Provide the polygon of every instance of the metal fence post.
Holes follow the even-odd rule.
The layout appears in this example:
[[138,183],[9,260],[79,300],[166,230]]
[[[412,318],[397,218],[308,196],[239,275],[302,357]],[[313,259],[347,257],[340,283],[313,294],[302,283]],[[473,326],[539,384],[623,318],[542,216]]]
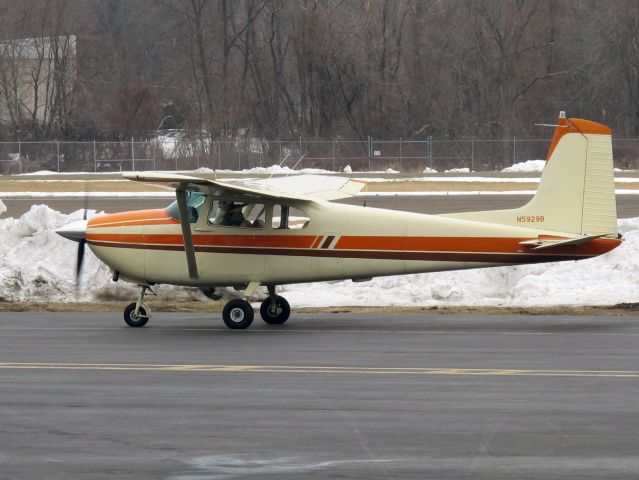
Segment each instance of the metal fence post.
[[372,138],[369,134],[368,139],[368,170],[370,173],[371,169],[371,157],[372,151],[371,153],[372,147]]
[[400,171],[403,171],[403,167],[402,152],[402,138],[400,135],[399,144],[399,153],[400,167]]
[[336,148],[336,143],[335,138],[333,138],[332,143],[332,169],[335,173],[336,169],[336,154],[335,156],[336,151],[335,146]]
[[218,154],[218,169],[221,169],[221,141],[216,141]]
[[94,172],[97,172],[97,163],[96,146],[96,142],[97,141],[93,140],[93,154],[94,168]]
[[471,172],[474,172],[474,140],[471,140]]
[[428,150],[429,168],[433,169],[432,168],[432,145],[433,139],[432,141],[432,136],[429,136],[428,139]]
[[132,167],[132,171],[135,171],[135,159],[134,144],[134,140],[132,136],[131,139],[131,151]]
[[59,142],[60,141],[56,140],[56,146],[57,164],[57,170],[59,174],[60,172],[60,155]]
[[516,138],[517,137],[513,136],[513,163],[511,164],[515,165],[516,163]]
[[21,147],[21,143],[19,139],[18,141],[18,153],[19,165],[19,169],[20,173],[23,173],[22,164]]

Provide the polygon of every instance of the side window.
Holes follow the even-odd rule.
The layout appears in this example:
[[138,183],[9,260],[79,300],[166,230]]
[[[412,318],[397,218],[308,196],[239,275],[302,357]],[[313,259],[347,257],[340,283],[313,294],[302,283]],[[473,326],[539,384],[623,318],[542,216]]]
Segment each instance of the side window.
[[301,229],[306,228],[310,220],[309,216],[301,210],[287,205],[274,205],[273,209],[272,228],[277,229]]
[[229,227],[258,228],[264,228],[265,224],[265,215],[266,209],[264,204],[254,203],[241,203],[240,201],[224,200],[213,200],[208,220],[210,224],[215,225]]

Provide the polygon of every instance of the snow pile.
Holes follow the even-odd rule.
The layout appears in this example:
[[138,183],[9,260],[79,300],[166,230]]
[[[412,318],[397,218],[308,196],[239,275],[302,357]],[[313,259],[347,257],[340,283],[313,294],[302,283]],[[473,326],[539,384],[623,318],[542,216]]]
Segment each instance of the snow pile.
[[[639,218],[619,220],[619,229],[625,240],[621,246],[606,255],[587,260],[545,264],[375,278],[371,282],[359,283],[348,281],[282,286],[279,290],[293,306],[422,305],[509,306],[604,305],[639,301]],[[105,299],[135,300],[138,288],[123,282],[112,282],[110,271],[87,248],[79,289],[75,284],[74,272],[78,244],[60,237],[54,231],[67,223],[82,219],[82,210],[66,216],[43,205],[34,206],[21,217],[0,220],[0,244],[4,246],[0,264],[0,301],[89,301]],[[203,299],[197,289],[161,285],[157,290],[162,299]]]
[[205,167],[201,167],[191,172],[192,173],[203,173],[207,174],[220,173],[239,173],[262,174],[282,175],[285,174],[329,174],[334,172],[327,170],[312,168],[293,169],[287,166],[274,165],[267,167],[256,167],[239,171],[236,171],[224,169],[220,169],[216,170]]
[[343,170],[343,172],[347,174],[351,174],[352,172],[352,167],[350,165],[346,165]]
[[5,204],[0,199],[0,215],[7,211],[7,208]]
[[[85,256],[80,281],[80,286],[76,288],[75,271],[78,244],[56,234],[55,230],[68,223],[82,219],[84,211],[80,210],[68,215],[62,214],[43,205],[35,205],[19,219],[10,218],[0,220],[0,244],[3,250],[0,260],[0,301],[88,301],[112,298],[135,300],[139,288],[123,282],[112,282],[109,268],[99,261],[89,249],[85,249]],[[163,298],[191,298],[194,294],[192,289],[183,289],[173,287],[162,289]],[[89,217],[95,215],[95,211],[89,211]],[[200,298],[199,291],[195,295]]]
[[511,173],[512,172],[518,173],[523,172],[542,172],[546,164],[546,160],[529,160],[529,161],[518,163],[506,168],[502,169],[501,172]]
[[446,173],[470,173],[470,168],[465,167],[463,168],[452,168],[454,169],[445,170]]
[[438,173],[438,171],[434,169],[429,167],[425,167],[422,173]]

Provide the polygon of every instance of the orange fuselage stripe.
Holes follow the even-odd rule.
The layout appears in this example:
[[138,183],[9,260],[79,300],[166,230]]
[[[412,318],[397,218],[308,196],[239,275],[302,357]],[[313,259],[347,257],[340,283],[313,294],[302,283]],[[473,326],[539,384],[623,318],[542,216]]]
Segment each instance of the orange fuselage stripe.
[[[334,249],[341,251],[394,251],[437,252],[496,253],[512,253],[531,252],[529,248],[518,244],[530,238],[462,237],[388,237],[341,236]],[[195,246],[217,246],[234,247],[308,249],[317,244],[317,237],[310,235],[230,235],[196,234],[192,238]],[[121,244],[183,245],[182,234],[109,234],[88,232],[87,241],[120,243]],[[607,252],[619,244],[621,240],[600,238],[582,245],[560,246],[552,249],[553,253],[599,254]]]

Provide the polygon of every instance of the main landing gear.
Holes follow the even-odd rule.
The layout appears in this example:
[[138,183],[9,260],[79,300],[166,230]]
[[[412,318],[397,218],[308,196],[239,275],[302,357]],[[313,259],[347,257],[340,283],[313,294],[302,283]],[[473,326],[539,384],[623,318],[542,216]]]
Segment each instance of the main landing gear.
[[[276,325],[284,324],[288,319],[290,315],[290,307],[288,302],[282,297],[275,294],[275,285],[268,285],[269,297],[264,300],[260,307],[260,314],[262,318],[267,324]],[[224,323],[231,329],[244,329],[250,326],[254,318],[253,308],[247,300],[243,299],[235,299],[228,302],[224,308],[222,314]],[[257,282],[252,282],[247,288],[244,293],[244,297],[248,298],[260,284]]]
[[[244,329],[249,327],[255,318],[253,308],[247,300],[259,285],[259,282],[251,282],[244,292],[244,298],[231,300],[225,305],[222,315],[224,323],[231,329]],[[275,325],[282,325],[287,321],[290,315],[290,306],[286,299],[275,294],[275,285],[268,285],[268,297],[260,304],[260,315],[266,324]],[[149,286],[141,286],[141,290],[136,302],[129,304],[124,311],[124,319],[128,326],[135,328],[145,327],[151,316],[151,308],[143,301],[147,290],[155,295]]]
[[144,327],[151,317],[151,308],[143,301],[147,289],[154,295],[156,294],[147,286],[142,286],[140,294],[136,302],[129,304],[124,311],[124,319],[128,326],[135,328]]

